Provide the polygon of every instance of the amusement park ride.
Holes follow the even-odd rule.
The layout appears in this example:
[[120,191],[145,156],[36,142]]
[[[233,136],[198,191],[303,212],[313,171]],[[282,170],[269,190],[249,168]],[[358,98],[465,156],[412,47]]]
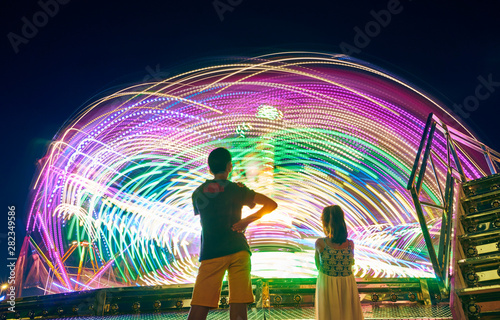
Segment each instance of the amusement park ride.
[[[357,245],[354,270],[366,319],[381,319],[376,310],[414,309],[414,315],[400,318],[419,318],[419,307],[436,319],[496,319],[500,318],[500,154],[482,143],[438,102],[406,82],[373,65],[341,55],[284,53],[225,63],[188,72],[157,83],[139,84],[100,99],[69,121],[55,137],[33,181],[27,231],[16,266],[16,313],[8,312],[9,300],[0,304],[3,318],[159,313],[173,316],[189,307],[198,258],[200,226],[192,212],[190,194],[206,177],[206,154],[218,145],[230,148],[235,164],[231,178],[273,197],[279,204],[279,212],[248,228],[246,235],[252,250],[252,271],[255,302],[250,307],[256,318],[312,319],[315,289],[314,240],[323,235],[319,215],[324,206],[337,203],[344,208],[350,237]],[[227,308],[227,282],[221,291],[220,312]]]

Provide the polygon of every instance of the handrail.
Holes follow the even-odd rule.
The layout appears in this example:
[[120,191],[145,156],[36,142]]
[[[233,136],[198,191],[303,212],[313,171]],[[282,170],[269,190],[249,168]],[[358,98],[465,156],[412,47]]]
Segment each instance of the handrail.
[[[422,233],[437,280],[441,290],[446,295],[449,291],[449,277],[452,230],[452,219],[454,210],[455,188],[456,176],[462,183],[468,181],[456,149],[473,164],[483,177],[488,175],[461,146],[467,147],[484,155],[491,174],[495,174],[499,171],[497,163],[500,163],[500,153],[490,148],[476,139],[448,126],[434,114],[430,113],[427,119],[411,173],[408,181],[407,188],[410,192],[413,200]],[[421,201],[420,196],[427,166],[428,160],[430,160],[434,178],[438,186],[441,197],[442,205]],[[424,215],[423,206],[433,207],[442,211],[441,229],[437,256]],[[434,136],[438,132],[442,133],[446,140],[446,159],[442,159],[432,148]],[[435,157],[447,170],[444,194],[435,168],[434,159]]]
[[433,116],[432,112],[428,117],[424,130],[422,138],[419,147],[416,157],[416,162],[413,167],[412,170],[407,187],[408,191],[413,185],[419,160],[420,158],[421,152],[425,143],[425,139],[424,138],[426,137],[430,127],[432,120],[432,114]]
[[[431,117],[440,125],[439,130],[446,135],[447,131],[451,136],[453,141],[459,142],[474,150],[482,153],[485,157],[490,170],[491,174],[499,173],[492,160],[500,163],[500,152],[497,151],[487,146],[483,143],[474,138],[463,133],[451,127],[447,127],[435,114]],[[476,168],[484,173],[480,167],[475,163]],[[466,152],[462,150],[462,153],[467,156],[468,156]]]

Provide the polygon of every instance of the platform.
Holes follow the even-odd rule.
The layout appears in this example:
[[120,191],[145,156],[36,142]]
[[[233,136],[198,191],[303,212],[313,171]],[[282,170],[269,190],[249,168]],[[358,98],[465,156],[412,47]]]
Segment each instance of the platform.
[[[107,288],[47,295],[23,297],[16,300],[16,314],[7,311],[8,304],[0,302],[0,316],[6,316],[5,320],[28,319],[63,319],[90,320],[104,317],[113,320],[125,320],[132,319],[141,320],[186,319],[191,301],[193,284],[180,285]],[[363,312],[366,319],[452,319],[451,312],[447,300],[437,299],[438,293],[434,279],[421,279],[402,278],[398,279],[358,279],[358,288]],[[272,279],[252,279],[255,302],[249,306],[249,319],[315,319],[314,307],[315,278]],[[227,303],[228,293],[228,284],[224,282],[222,288],[219,308],[210,312],[208,319],[229,319],[229,312]]]
[[[427,306],[416,304],[383,304],[379,305],[362,305],[365,320],[376,319],[403,319],[407,320],[414,319],[452,319],[451,311],[448,305],[439,305]],[[293,320],[314,319],[314,307],[302,307],[298,308],[292,307],[283,308],[255,309],[249,310],[248,315],[248,320],[260,320],[264,319],[271,320]],[[186,320],[188,313],[188,309],[182,309],[184,310],[159,313],[153,313],[130,315],[111,315],[102,317],[98,316],[71,317],[74,319],[81,320],[95,320],[99,319],[114,320]],[[218,309],[210,312],[207,319],[210,320],[221,320],[229,319],[229,309]],[[55,320],[68,320],[67,316],[66,318],[55,318]]]

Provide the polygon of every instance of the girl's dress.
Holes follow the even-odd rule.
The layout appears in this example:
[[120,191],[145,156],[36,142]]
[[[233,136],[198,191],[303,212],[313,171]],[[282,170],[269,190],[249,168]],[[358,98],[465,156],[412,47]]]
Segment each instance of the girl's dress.
[[354,263],[354,258],[351,240],[348,240],[348,248],[334,249],[325,240],[325,249],[320,253],[319,258],[320,264],[316,287],[315,307],[316,311],[316,319],[321,320],[332,320],[336,319],[343,320],[363,320],[363,316],[356,282],[351,268]]

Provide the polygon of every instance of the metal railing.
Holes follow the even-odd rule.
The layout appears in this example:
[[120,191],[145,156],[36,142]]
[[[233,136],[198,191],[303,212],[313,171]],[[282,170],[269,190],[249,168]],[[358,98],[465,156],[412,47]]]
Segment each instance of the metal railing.
[[[445,294],[449,293],[450,273],[450,262],[452,239],[452,222],[454,210],[455,184],[457,179],[462,183],[467,181],[457,150],[470,161],[479,172],[484,176],[495,174],[499,171],[500,153],[488,147],[474,138],[446,125],[437,117],[431,113],[428,117],[409,179],[407,187],[411,194],[430,260],[441,290]],[[442,210],[442,218],[438,250],[437,254],[425,219],[423,206],[427,206]],[[443,205],[433,204],[420,199],[421,190],[428,164],[429,162],[432,169],[432,176],[436,181]],[[446,140],[446,159],[442,159],[432,148],[436,130],[442,133]],[[490,173],[485,172],[464,149],[462,145],[472,150],[482,153],[486,160]],[[447,170],[444,192],[441,188],[441,183],[436,169],[435,160],[439,161]]]

